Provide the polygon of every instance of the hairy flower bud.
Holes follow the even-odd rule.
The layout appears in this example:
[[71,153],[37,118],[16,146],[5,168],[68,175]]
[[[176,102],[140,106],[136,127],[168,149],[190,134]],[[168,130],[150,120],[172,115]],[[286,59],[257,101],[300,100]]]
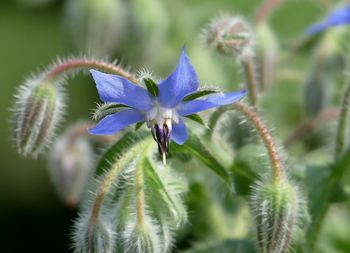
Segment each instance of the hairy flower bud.
[[36,157],[49,143],[54,133],[54,130],[61,118],[63,101],[61,92],[54,83],[47,81],[38,82],[34,81],[29,81],[20,88],[15,98],[14,115],[13,122],[15,131],[14,132],[14,138],[19,153],[24,156],[30,155]]
[[115,0],[72,0],[67,2],[65,10],[67,18],[66,18],[69,34],[76,47],[95,56],[104,56],[113,53],[119,47],[119,43],[122,36],[125,19],[125,13],[123,1]]
[[297,226],[297,221],[299,213],[300,202],[297,189],[286,180],[269,181],[262,183],[258,183],[254,190],[252,201],[252,205],[253,213],[256,219],[257,233],[259,243],[259,247],[262,253],[283,253],[288,252],[295,231]]
[[131,222],[128,224],[123,235],[124,239],[123,245],[125,245],[123,252],[138,253],[147,253],[162,252],[166,252],[161,247],[161,243],[158,239],[157,233],[156,226],[152,225],[148,220],[144,226],[140,226],[135,223]]
[[56,141],[51,151],[50,158],[50,173],[54,184],[57,191],[66,204],[73,207],[79,203],[85,188],[89,176],[94,164],[94,157],[91,143],[83,136],[75,136],[72,134],[73,128]]
[[251,28],[248,24],[242,17],[236,16],[226,16],[217,18],[212,21],[204,33],[204,37],[208,45],[212,46],[220,53],[226,55],[236,55],[242,58],[248,57],[253,54],[254,37]]
[[[76,228],[74,235],[74,245],[75,249],[74,252],[79,253],[110,253],[115,252],[116,244],[116,234],[114,225],[113,220],[116,218],[111,215],[107,214],[102,215],[93,225],[89,219],[90,215],[89,213],[85,213],[79,217],[75,224]],[[112,210],[109,211],[112,212]]]

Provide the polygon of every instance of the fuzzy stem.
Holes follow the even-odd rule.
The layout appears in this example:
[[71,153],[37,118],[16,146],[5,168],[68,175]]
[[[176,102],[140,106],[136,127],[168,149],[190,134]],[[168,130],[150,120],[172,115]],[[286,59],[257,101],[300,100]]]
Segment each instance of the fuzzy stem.
[[[143,167],[139,165],[136,171],[135,179],[136,201],[136,212],[137,222],[140,227],[143,227],[145,222],[144,223],[145,217],[145,203],[144,184],[144,174]],[[139,159],[142,160],[144,159]]]
[[89,68],[94,68],[110,73],[119,75],[124,77],[134,83],[138,83],[138,81],[136,77],[122,68],[113,64],[109,63],[105,61],[94,59],[74,58],[76,59],[70,59],[64,62],[54,66],[45,76],[45,80],[49,80],[57,78],[60,75],[66,71],[74,69]]
[[240,102],[236,102],[234,105],[234,109],[235,108],[245,115],[247,119],[248,119],[252,122],[261,138],[268,152],[268,154],[270,158],[272,169],[272,174],[275,181],[283,179],[283,168],[282,164],[281,159],[279,156],[276,145],[274,142],[270,133],[265,125],[254,110],[251,109]]
[[258,103],[258,99],[257,82],[256,74],[255,69],[254,61],[252,57],[247,57],[242,60],[242,64],[244,69],[247,84],[246,85],[248,91],[248,95],[250,103],[253,107],[256,107]]
[[340,115],[338,121],[338,125],[336,137],[335,156],[335,160],[339,159],[343,152],[347,142],[347,135],[349,124],[348,125],[349,120],[350,94],[350,82],[349,82],[343,97],[341,107]]
[[142,147],[146,140],[145,140],[134,147],[130,149],[125,153],[116,161],[111,169],[104,177],[102,183],[101,183],[92,207],[91,216],[89,220],[89,243],[92,243],[91,237],[92,237],[94,227],[98,221],[101,210],[106,196],[110,191],[115,181],[116,177],[118,177],[125,166],[129,162],[132,160]]
[[153,149],[154,145],[154,142],[150,142],[150,144],[145,147],[144,148],[141,156],[138,162],[137,167],[135,174],[135,181],[136,203],[136,214],[137,224],[141,227],[143,227],[145,223],[145,195],[144,191],[145,189],[144,184],[145,186],[144,177],[144,160],[150,153]]

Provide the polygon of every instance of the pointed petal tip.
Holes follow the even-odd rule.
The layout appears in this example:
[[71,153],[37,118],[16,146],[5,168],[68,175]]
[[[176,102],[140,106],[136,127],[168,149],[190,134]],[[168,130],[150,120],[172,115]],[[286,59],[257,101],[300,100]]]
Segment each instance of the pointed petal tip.
[[94,69],[90,69],[89,71],[92,75],[97,74],[102,72],[99,71]]

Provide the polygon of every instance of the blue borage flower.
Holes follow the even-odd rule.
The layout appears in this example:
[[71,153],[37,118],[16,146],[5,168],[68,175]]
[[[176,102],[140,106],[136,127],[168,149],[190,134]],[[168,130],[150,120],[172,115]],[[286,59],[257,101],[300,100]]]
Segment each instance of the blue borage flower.
[[94,128],[89,129],[89,133],[97,135],[105,135],[112,134],[132,124],[145,121],[158,145],[159,152],[163,157],[164,160],[169,151],[169,142],[171,138],[179,145],[183,144],[188,138],[188,133],[182,117],[191,115],[212,108],[230,104],[240,99],[246,94],[245,90],[234,92],[210,94],[203,98],[190,100],[185,98],[191,95],[197,98],[196,93],[199,86],[199,82],[195,71],[186,54],[185,46],[184,48],[177,67],[173,73],[165,79],[160,81],[158,85],[154,84],[153,90],[147,86],[148,91],[142,87],[132,83],[128,80],[120,76],[103,73],[96,70],[90,70],[96,84],[100,99],[106,102],[111,102],[121,104],[130,107],[118,112],[104,117]]
[[350,5],[346,5],[344,6],[336,9],[330,13],[325,21],[318,23],[314,24],[307,28],[305,32],[308,34],[313,34],[324,31],[325,30],[331,27],[348,24],[350,23]]

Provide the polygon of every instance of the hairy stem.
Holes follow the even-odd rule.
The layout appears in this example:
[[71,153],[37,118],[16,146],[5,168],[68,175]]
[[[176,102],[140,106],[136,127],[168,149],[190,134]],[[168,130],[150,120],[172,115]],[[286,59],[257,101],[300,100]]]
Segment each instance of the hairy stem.
[[145,140],[130,149],[119,158],[113,165],[111,169],[104,177],[101,183],[99,188],[95,199],[93,203],[91,214],[89,221],[89,243],[93,242],[91,239],[94,227],[98,221],[104,201],[107,195],[110,191],[116,179],[120,174],[125,166],[136,156],[140,149],[142,150]]
[[[135,180],[136,200],[136,214],[137,222],[140,227],[143,227],[145,218],[145,203],[144,184],[144,173],[143,168],[141,164],[139,164],[136,170]],[[142,160],[144,159],[140,159],[140,161]]]
[[349,82],[345,91],[342,101],[340,113],[338,121],[338,125],[336,137],[335,156],[335,160],[339,159],[343,152],[346,147],[346,144],[348,140],[348,131],[349,123],[350,91],[350,82]]
[[137,224],[141,227],[143,227],[145,223],[145,183],[144,178],[145,174],[144,169],[144,160],[145,160],[147,156],[149,156],[152,151],[154,146],[154,142],[152,141],[148,145],[144,147],[143,151],[139,160],[137,166],[135,173],[135,181],[136,203],[136,214]]
[[243,114],[245,115],[245,117],[251,121],[257,130],[257,131],[261,138],[268,152],[268,154],[270,158],[272,169],[272,173],[274,180],[279,180],[283,178],[283,173],[284,173],[282,164],[281,159],[278,153],[277,148],[270,133],[265,125],[254,110],[251,109],[240,102],[236,102],[233,106]]
[[62,74],[66,71],[74,69],[89,68],[94,68],[110,73],[119,75],[124,77],[134,83],[138,83],[138,81],[136,77],[132,74],[120,67],[105,61],[95,59],[73,58],[56,65],[46,74],[45,79],[45,80],[49,80],[57,78],[58,76]]
[[250,103],[253,107],[256,107],[258,103],[258,99],[257,80],[255,68],[254,61],[252,57],[247,57],[242,60],[242,63],[244,70],[246,78],[246,85],[248,92],[248,96]]

